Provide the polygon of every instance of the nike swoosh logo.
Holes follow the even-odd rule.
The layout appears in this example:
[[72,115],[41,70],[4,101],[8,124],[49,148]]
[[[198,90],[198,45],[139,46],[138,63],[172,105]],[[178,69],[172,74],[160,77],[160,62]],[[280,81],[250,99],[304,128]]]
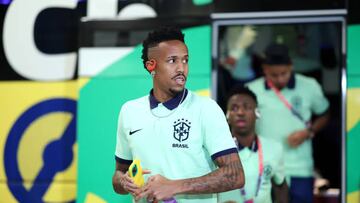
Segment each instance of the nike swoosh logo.
[[137,129],[139,130],[130,131],[129,134],[130,135],[131,135],[143,129]]

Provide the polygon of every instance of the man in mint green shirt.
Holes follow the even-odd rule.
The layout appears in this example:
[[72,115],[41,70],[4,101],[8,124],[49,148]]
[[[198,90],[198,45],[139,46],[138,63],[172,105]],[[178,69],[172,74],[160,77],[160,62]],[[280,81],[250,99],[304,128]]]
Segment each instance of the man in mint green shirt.
[[[123,194],[130,194],[140,202],[153,202],[174,199],[179,203],[217,203],[217,193],[242,187],[244,183],[244,177],[242,167],[235,144],[231,138],[225,116],[216,102],[208,98],[198,96],[185,88],[188,72],[188,50],[184,40],[184,34],[178,29],[166,27],[150,32],[143,43],[143,53],[142,57],[145,69],[152,75],[153,87],[149,94],[137,99],[126,102],[121,108],[119,116],[116,148],[115,152],[116,168],[113,178],[113,186],[116,193]],[[141,188],[133,183],[127,171],[133,159],[141,159],[142,167],[152,172],[145,175],[145,185]]]
[[[329,103],[325,97],[320,86],[315,79],[298,74],[293,73],[292,69],[292,65],[288,49],[285,45],[275,44],[270,44],[265,51],[265,59],[263,66],[264,76],[246,85],[258,96],[258,107],[263,117],[257,121],[257,132],[261,135],[275,140],[281,143],[284,148],[285,172],[290,183],[290,202],[299,202],[304,203],[313,202],[313,172],[312,139],[316,133],[326,125],[329,117],[328,111]],[[315,115],[315,119],[311,121],[312,115]]]
[[231,90],[227,104],[227,117],[234,140],[237,144],[241,161],[242,162],[246,181],[243,188],[221,193],[219,193],[219,203],[229,202],[244,203],[252,202],[259,203],[272,203],[271,193],[271,189],[274,188],[276,202],[281,203],[288,203],[288,188],[286,183],[283,165],[283,147],[277,142],[262,136],[257,136],[255,130],[255,125],[256,119],[261,116],[257,110],[257,99],[255,94],[247,88],[236,87]]

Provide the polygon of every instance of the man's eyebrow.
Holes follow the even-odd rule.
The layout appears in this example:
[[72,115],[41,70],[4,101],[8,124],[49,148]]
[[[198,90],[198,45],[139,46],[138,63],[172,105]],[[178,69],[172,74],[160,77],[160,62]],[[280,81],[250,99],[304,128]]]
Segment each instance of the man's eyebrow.
[[168,56],[171,57],[189,57],[189,55],[187,54],[182,56],[174,55]]
[[167,59],[181,58],[186,57],[187,58],[190,56],[187,54],[183,56],[174,55],[168,56]]
[[178,57],[176,56],[169,56],[165,58],[167,59],[166,60],[174,59],[178,59]]

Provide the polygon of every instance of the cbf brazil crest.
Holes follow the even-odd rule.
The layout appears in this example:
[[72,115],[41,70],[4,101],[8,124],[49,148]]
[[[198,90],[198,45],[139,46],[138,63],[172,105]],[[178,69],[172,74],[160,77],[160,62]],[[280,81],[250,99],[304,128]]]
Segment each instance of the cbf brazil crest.
[[173,136],[177,141],[181,142],[187,140],[189,137],[191,125],[191,122],[183,118],[181,119],[177,119],[179,120],[174,121],[174,126],[173,124],[174,129]]

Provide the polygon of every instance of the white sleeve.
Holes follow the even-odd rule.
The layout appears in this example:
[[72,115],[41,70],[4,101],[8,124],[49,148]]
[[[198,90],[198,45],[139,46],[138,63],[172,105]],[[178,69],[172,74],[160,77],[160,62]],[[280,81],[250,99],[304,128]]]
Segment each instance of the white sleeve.
[[317,115],[324,113],[328,108],[329,107],[329,103],[326,97],[325,97],[320,85],[319,85],[317,81],[314,80],[314,88],[312,88],[312,95],[311,110]]
[[284,159],[284,155],[283,146],[279,144],[278,144],[277,148],[279,149],[279,154],[278,159],[275,170],[274,169],[273,179],[276,185],[280,185],[284,182],[285,178]]
[[204,144],[206,149],[207,149],[213,160],[220,156],[232,153],[234,152],[237,153],[236,146],[232,138],[230,130],[224,114],[220,107],[219,107],[215,101],[211,100],[207,100],[202,107],[202,127],[204,138]]
[[126,108],[125,103],[121,108],[118,120],[117,135],[116,143],[116,147],[115,154],[117,161],[123,161],[121,160],[127,161],[131,161],[132,159],[132,154],[128,144],[128,137],[127,137],[125,120]]

